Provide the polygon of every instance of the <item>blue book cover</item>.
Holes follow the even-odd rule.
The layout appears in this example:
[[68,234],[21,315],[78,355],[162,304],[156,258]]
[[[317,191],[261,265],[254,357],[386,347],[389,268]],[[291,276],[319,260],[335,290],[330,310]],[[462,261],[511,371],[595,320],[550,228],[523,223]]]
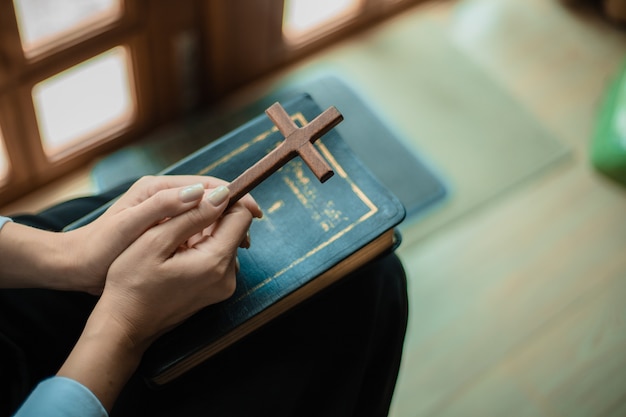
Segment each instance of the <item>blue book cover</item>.
[[[255,188],[251,193],[264,211],[264,218],[254,221],[250,229],[252,245],[249,249],[239,249],[238,256],[241,266],[237,278],[237,290],[230,299],[204,309],[155,342],[145,355],[140,370],[151,384],[160,385],[167,383],[289,309],[390,249],[397,243],[394,228],[405,218],[405,210],[402,204],[363,164],[334,128],[313,144],[334,170],[334,176],[322,184],[298,156]],[[196,152],[161,173],[166,175],[189,174],[210,175],[231,181],[282,142],[283,138],[266,115],[262,115]],[[323,111],[307,94],[282,105],[298,126],[306,125]]]

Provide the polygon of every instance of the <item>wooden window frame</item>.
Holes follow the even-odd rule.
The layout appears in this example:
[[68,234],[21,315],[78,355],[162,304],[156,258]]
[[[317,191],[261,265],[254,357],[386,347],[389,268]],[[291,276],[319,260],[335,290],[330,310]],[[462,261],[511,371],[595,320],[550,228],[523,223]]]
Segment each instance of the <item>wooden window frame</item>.
[[[283,20],[284,0],[188,0],[181,2],[138,0],[122,0],[121,17],[84,34],[62,38],[29,57],[23,52],[12,0],[0,2],[0,120],[10,166],[9,179],[0,182],[0,206],[15,198],[92,161],[98,156],[139,138],[162,125],[177,121],[192,111],[214,105],[243,86],[310,54],[340,39],[424,0],[363,0],[358,14],[314,33],[303,42],[291,45],[283,38]],[[103,134],[51,159],[46,156],[40,140],[32,97],[32,87],[43,80],[119,45],[128,45],[135,100],[135,120],[123,129],[110,136]]]
[[[76,35],[57,39],[29,56],[23,51],[12,1],[0,3],[0,37],[2,41],[0,48],[0,119],[10,167],[8,177],[0,182],[0,203],[7,202],[20,195],[85,164],[104,152],[114,149],[145,132],[154,113],[153,105],[154,101],[150,65],[147,18],[140,14],[140,0],[126,0],[121,3],[122,9],[118,19],[110,21],[92,31],[80,30]],[[134,112],[132,121],[122,128],[98,131],[84,141],[70,146],[51,156],[46,155],[40,138],[32,94],[33,87],[38,83],[117,46],[126,47],[129,69],[129,81]]]
[[288,42],[284,39],[282,31],[284,7],[284,0],[214,0],[206,3],[204,11],[206,56],[212,64],[208,69],[211,84],[209,88],[217,98],[223,97],[263,75],[301,59],[335,42],[403,10],[426,0],[363,0],[359,12],[355,15],[314,31],[303,40],[294,44]]

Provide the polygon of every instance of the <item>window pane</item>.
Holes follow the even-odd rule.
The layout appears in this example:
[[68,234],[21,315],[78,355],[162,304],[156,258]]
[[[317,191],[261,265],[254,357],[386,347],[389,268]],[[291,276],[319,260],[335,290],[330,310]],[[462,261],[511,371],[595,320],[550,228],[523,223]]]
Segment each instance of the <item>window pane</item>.
[[9,166],[8,157],[4,143],[4,140],[2,135],[2,131],[0,129],[0,183],[4,182],[9,172]]
[[96,134],[106,130],[120,130],[132,120],[135,108],[130,88],[127,50],[123,47],[117,47],[69,69],[34,86],[32,94],[43,147],[47,154],[51,155],[70,146],[92,138]]
[[287,40],[296,41],[306,35],[321,28],[326,25],[340,21],[354,14],[357,10],[360,4],[360,0],[285,0],[285,8],[283,26],[283,32]]
[[28,51],[36,47],[77,31],[81,29],[98,27],[110,21],[118,16],[121,10],[120,0],[13,0],[21,38],[24,50]]

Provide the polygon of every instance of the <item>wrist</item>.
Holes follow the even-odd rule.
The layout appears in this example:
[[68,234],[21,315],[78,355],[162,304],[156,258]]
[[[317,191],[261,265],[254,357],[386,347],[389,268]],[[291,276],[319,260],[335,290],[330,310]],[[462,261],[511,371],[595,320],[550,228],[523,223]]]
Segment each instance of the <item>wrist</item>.
[[71,289],[65,278],[65,272],[71,269],[67,262],[70,250],[63,241],[63,237],[61,233],[50,232],[15,223],[8,223],[3,227],[0,239],[0,260],[2,280],[1,286],[7,288],[28,288]]
[[129,355],[141,356],[148,348],[155,338],[150,331],[146,330],[152,327],[149,322],[142,322],[132,318],[138,314],[134,314],[132,309],[137,307],[141,304],[140,300],[119,296],[108,289],[103,292],[90,316],[85,329],[89,334],[104,334],[113,338],[120,347],[127,351]]
[[109,311],[98,303],[92,312],[79,339],[65,362],[56,375],[73,379],[85,386],[100,400],[104,407],[110,410],[123,387],[138,367],[147,345],[139,344],[129,335],[133,333],[124,323],[117,320],[111,315]]
[[105,279],[106,269],[99,268],[94,264],[95,256],[88,253],[88,237],[81,231],[76,230],[71,232],[56,233],[57,244],[62,250],[56,250],[57,254],[50,256],[55,258],[52,268],[56,277],[57,289],[65,290],[80,291],[96,295],[101,294]]
[[[88,285],[95,280],[91,280],[85,270],[83,263],[87,261],[81,257],[81,246],[69,233],[42,231],[37,230],[40,233],[37,239],[36,251],[43,256],[34,258],[40,259],[38,263],[39,276],[45,277],[45,281],[41,287],[44,288],[67,291],[79,291],[97,294],[101,288],[93,288]],[[98,281],[102,283],[103,279]]]

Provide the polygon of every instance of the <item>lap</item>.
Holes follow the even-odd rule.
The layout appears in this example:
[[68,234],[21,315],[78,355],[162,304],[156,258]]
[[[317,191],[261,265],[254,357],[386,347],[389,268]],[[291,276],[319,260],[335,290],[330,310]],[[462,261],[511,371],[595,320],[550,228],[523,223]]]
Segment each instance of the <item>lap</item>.
[[406,299],[404,276],[397,258],[392,255],[377,261],[256,332],[159,391],[150,391],[138,376],[121,397],[112,415],[136,415],[149,410],[149,415],[276,416],[381,416],[386,415],[394,388],[400,360],[406,322]]
[[[138,374],[134,376],[122,393],[111,415],[118,416],[145,414],[158,415],[289,415],[386,415],[395,383],[400,362],[407,316],[406,283],[402,265],[395,255],[391,254],[375,261],[231,347],[175,381],[156,391],[149,388]],[[97,298],[86,294],[40,290],[0,290],[0,345],[2,356],[0,374],[12,401],[21,401],[39,380],[55,373],[73,346]],[[33,216],[23,219],[33,226],[59,229],[102,204],[103,197],[78,201],[43,212],[45,216]]]

